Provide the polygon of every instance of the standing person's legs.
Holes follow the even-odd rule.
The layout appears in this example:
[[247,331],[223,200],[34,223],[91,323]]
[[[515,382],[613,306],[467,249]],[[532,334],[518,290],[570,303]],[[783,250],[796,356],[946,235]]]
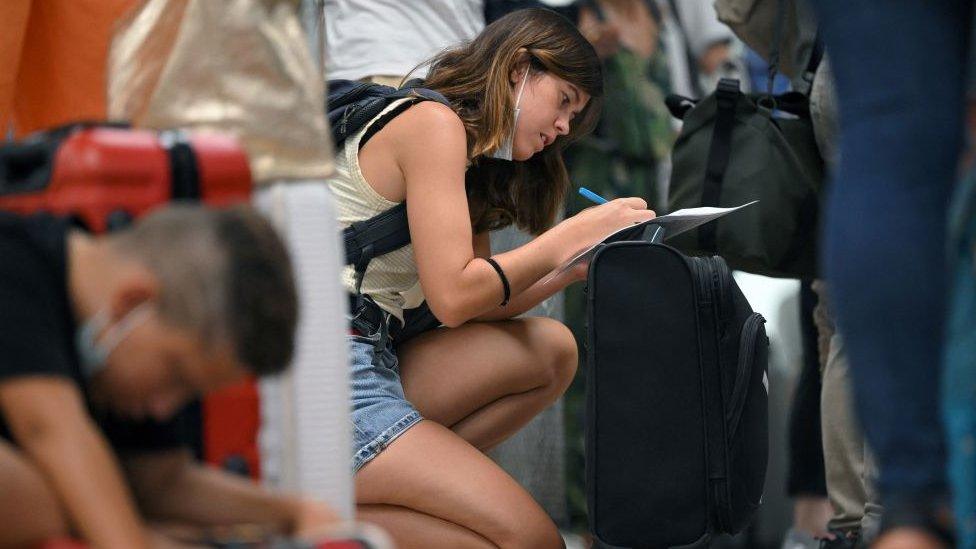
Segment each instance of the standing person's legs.
[[818,332],[814,320],[814,310],[818,300],[810,280],[801,281],[799,319],[803,344],[802,367],[795,386],[789,417],[789,463],[787,493],[793,501],[793,535],[820,537],[825,536],[830,512],[830,506],[827,496],[821,421],[821,371],[818,344]]
[[959,184],[954,199],[951,225],[950,262],[952,267],[951,302],[948,326],[945,372],[943,382],[943,415],[948,437],[949,462],[948,473],[953,491],[953,509],[956,522],[957,546],[961,549],[976,549],[976,369],[973,358],[976,354],[976,280],[973,276],[974,251],[976,244],[976,216],[971,215],[976,208],[976,173],[971,165],[968,175]]
[[881,470],[880,489],[890,516],[898,516],[898,507],[928,507],[941,500],[945,493],[943,437],[938,415],[939,376],[945,296],[945,225],[947,200],[962,141],[962,105],[964,64],[971,7],[969,0],[952,0],[935,5],[925,0],[816,0],[818,14],[836,78],[841,126],[840,162],[829,201],[826,226],[826,270],[849,351],[856,406],[869,444],[875,450]]
[[848,366],[842,338],[837,333],[832,337],[829,356],[823,372],[822,411],[823,439],[828,494],[835,513],[828,524],[829,529],[842,532],[850,539],[862,539],[869,542],[877,532],[880,519],[881,507],[875,487],[877,471],[857,420],[852,399]]
[[835,541],[834,546],[844,547],[852,541],[871,542],[878,534],[882,509],[876,487],[878,475],[876,463],[866,443],[855,412],[847,356],[841,336],[836,332],[828,300],[826,285],[820,280],[812,285],[819,299],[814,311],[814,317],[818,328],[820,349],[823,356],[821,368],[822,390],[821,417],[827,491],[834,512],[827,528],[846,539]]

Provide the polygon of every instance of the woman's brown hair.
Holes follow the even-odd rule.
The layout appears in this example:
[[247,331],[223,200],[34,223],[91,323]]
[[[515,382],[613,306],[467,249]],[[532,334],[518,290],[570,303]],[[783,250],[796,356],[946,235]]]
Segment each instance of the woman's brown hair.
[[[467,171],[466,185],[472,221],[476,233],[497,229],[512,224],[533,234],[541,233],[553,224],[562,205],[570,182],[560,153],[572,140],[592,130],[601,109],[599,103],[603,93],[603,80],[600,62],[593,48],[568,19],[546,8],[514,11],[487,26],[475,39],[456,48],[444,51],[430,60],[430,69],[424,86],[439,91],[448,99],[462,120],[467,133],[468,155],[474,163]],[[511,72],[527,62],[531,73],[545,72],[575,85],[592,98],[573,121],[568,135],[557,137],[554,143],[524,162],[512,162],[495,160],[482,156],[496,149],[513,130],[514,99],[510,81]]]

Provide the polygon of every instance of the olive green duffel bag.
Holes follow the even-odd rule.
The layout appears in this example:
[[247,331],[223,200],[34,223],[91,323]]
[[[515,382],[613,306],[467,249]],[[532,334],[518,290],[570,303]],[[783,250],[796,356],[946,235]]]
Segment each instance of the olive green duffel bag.
[[672,171],[669,192],[669,210],[701,206],[732,207],[756,200],[760,203],[675,237],[668,242],[684,252],[696,255],[720,255],[735,269],[769,276],[806,278],[816,275],[819,198],[825,169],[813,135],[807,96],[794,92],[777,96],[742,94],[737,80],[723,79],[714,93],[698,102],[677,96],[670,96],[667,101],[672,114],[685,121],[672,153]]

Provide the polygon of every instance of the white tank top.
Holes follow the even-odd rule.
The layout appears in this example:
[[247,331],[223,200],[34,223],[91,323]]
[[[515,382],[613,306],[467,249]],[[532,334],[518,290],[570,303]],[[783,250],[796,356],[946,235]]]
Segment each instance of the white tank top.
[[[397,205],[378,194],[364,178],[359,163],[359,144],[364,134],[373,123],[383,115],[411,98],[405,98],[393,102],[355,134],[348,138],[337,155],[335,172],[328,182],[334,196],[339,226],[341,230],[356,222],[366,220]],[[418,307],[424,300],[411,244],[402,248],[372,259],[367,268],[361,290],[372,297],[380,307],[403,321],[403,310]],[[355,291],[355,272],[353,266],[345,266],[341,275],[343,286],[351,293]]]

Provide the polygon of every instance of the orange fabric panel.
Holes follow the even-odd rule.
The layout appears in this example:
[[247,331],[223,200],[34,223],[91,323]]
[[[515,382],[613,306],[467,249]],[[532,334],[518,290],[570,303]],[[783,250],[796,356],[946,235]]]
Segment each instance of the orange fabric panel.
[[5,0],[0,3],[0,141],[4,138],[11,119],[15,90],[23,43],[27,28],[32,0]]
[[79,119],[105,119],[106,88],[105,79],[107,51],[115,23],[135,4],[135,0],[3,0],[0,4],[0,29],[0,61],[3,67],[16,67],[15,78],[0,75],[0,133],[5,133],[8,119],[12,121],[17,136]]

